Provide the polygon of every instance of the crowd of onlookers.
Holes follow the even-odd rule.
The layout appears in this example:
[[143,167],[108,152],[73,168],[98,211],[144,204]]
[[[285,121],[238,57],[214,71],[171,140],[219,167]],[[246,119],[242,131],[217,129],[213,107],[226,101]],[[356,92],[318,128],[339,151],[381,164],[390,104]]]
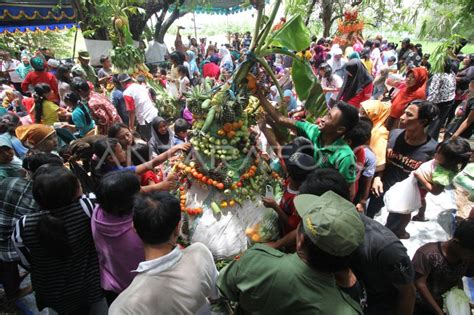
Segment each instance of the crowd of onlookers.
[[[437,194],[453,187],[454,178],[461,178],[472,201],[472,151],[469,142],[473,130],[474,80],[473,55],[462,55],[463,42],[446,56],[443,72],[430,73],[429,56],[407,38],[399,46],[380,37],[343,48],[327,39],[314,39],[310,48],[296,55],[309,61],[326,97],[327,114],[312,123],[295,90],[291,75],[292,58],[275,54],[267,58],[283,91],[282,95],[264,71],[254,70],[261,87],[255,94],[265,112],[251,128],[256,137],[259,155],[285,180],[282,199],[262,198],[263,205],[276,211],[281,234],[277,241],[255,245],[218,273],[211,251],[203,244],[179,245],[183,217],[179,200],[169,193],[178,189],[176,178],[162,170],[162,164],[192,150],[188,133],[194,122],[185,98],[191,88],[209,78],[214,86],[232,80],[232,74],[245,59],[252,40],[249,32],[241,40],[237,33],[229,44],[220,46],[192,39],[185,45],[178,31],[174,51],[168,55],[169,66],[150,65],[154,81],[178,101],[179,111],[175,117],[161,117],[154,86],[144,77],[115,72],[109,56],[100,57],[101,68],[91,66],[88,51],[79,52],[76,64],[55,59],[52,51],[45,48],[32,53],[22,47],[17,56],[1,52],[0,121],[0,280],[7,297],[14,300],[34,291],[38,309],[49,308],[60,314],[193,314],[209,314],[216,305],[231,305],[244,313],[281,314],[443,314],[443,294],[460,285],[461,278],[474,276],[474,214],[459,215],[451,239],[424,244],[411,259],[400,239],[411,238],[406,229],[411,220],[425,221],[426,193]],[[417,181],[422,203],[417,214],[390,212],[385,226],[372,219],[384,206],[384,193],[411,176]],[[277,127],[289,128],[293,137],[289,143],[277,141],[274,132]],[[25,275],[30,274],[32,286],[21,286]],[[287,114],[283,115],[278,106],[285,106]]]

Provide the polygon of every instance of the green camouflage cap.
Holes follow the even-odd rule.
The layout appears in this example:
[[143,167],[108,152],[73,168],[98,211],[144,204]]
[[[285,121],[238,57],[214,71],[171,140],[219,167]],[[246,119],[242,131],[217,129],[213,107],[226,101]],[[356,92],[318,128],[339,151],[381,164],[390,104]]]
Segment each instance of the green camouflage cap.
[[305,233],[317,247],[329,254],[340,257],[349,255],[364,241],[365,229],[359,214],[354,205],[342,197],[331,191],[329,191],[320,196],[305,194],[295,196],[294,203],[297,211],[301,218]]

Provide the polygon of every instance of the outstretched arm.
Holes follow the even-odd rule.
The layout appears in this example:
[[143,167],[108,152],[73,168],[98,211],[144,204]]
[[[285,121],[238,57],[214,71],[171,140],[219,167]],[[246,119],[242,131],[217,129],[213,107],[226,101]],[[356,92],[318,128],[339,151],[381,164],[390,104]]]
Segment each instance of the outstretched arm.
[[284,116],[275,109],[266,98],[261,91],[258,91],[256,95],[259,100],[261,105],[264,109],[276,123],[292,129],[296,129],[296,121],[290,118]]

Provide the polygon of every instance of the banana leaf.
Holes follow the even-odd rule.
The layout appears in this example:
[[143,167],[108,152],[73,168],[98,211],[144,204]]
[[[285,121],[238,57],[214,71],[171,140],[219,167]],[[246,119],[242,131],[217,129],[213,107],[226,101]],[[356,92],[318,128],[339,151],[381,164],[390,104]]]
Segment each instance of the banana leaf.
[[327,110],[327,106],[324,94],[320,83],[315,79],[309,93],[308,97],[305,103],[305,109],[314,117],[320,117],[326,114]]
[[299,15],[297,15],[291,19],[283,25],[281,29],[275,32],[271,39],[270,45],[280,47],[284,47],[290,50],[297,51],[301,51],[307,49],[310,45],[310,35],[308,30],[304,24],[303,18]]
[[306,60],[298,59],[294,58],[292,66],[292,79],[294,83],[296,92],[300,100],[306,100],[310,94],[310,91],[313,85],[316,80],[316,78],[313,73],[310,64]]

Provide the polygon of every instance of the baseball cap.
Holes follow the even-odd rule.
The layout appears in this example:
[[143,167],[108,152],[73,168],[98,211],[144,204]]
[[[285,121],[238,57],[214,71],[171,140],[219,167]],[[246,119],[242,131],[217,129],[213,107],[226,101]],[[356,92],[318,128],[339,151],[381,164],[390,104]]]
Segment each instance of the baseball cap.
[[5,134],[0,135],[0,147],[4,147],[13,148],[11,140],[11,136],[7,133],[3,133]]
[[101,55],[100,58],[100,63],[102,63],[110,58],[108,57],[110,56],[102,55]]
[[89,52],[85,51],[80,51],[78,54],[79,58],[83,59],[84,60],[90,60],[90,57]]
[[349,255],[364,241],[365,229],[359,214],[356,210],[354,205],[334,192],[329,191],[320,196],[305,194],[299,195],[295,197],[294,202],[295,207],[302,220],[305,233],[316,246],[331,255],[340,257]]
[[117,78],[119,82],[123,83],[124,82],[130,81],[131,79],[131,78],[128,74],[124,73],[120,73],[122,74],[119,74]]
[[300,136],[301,137],[296,137],[293,141],[286,145],[282,147],[282,152],[281,154],[286,165],[288,163],[290,158],[294,153],[298,152],[305,153],[311,156],[315,155],[314,154],[314,146],[312,142],[308,139]]

